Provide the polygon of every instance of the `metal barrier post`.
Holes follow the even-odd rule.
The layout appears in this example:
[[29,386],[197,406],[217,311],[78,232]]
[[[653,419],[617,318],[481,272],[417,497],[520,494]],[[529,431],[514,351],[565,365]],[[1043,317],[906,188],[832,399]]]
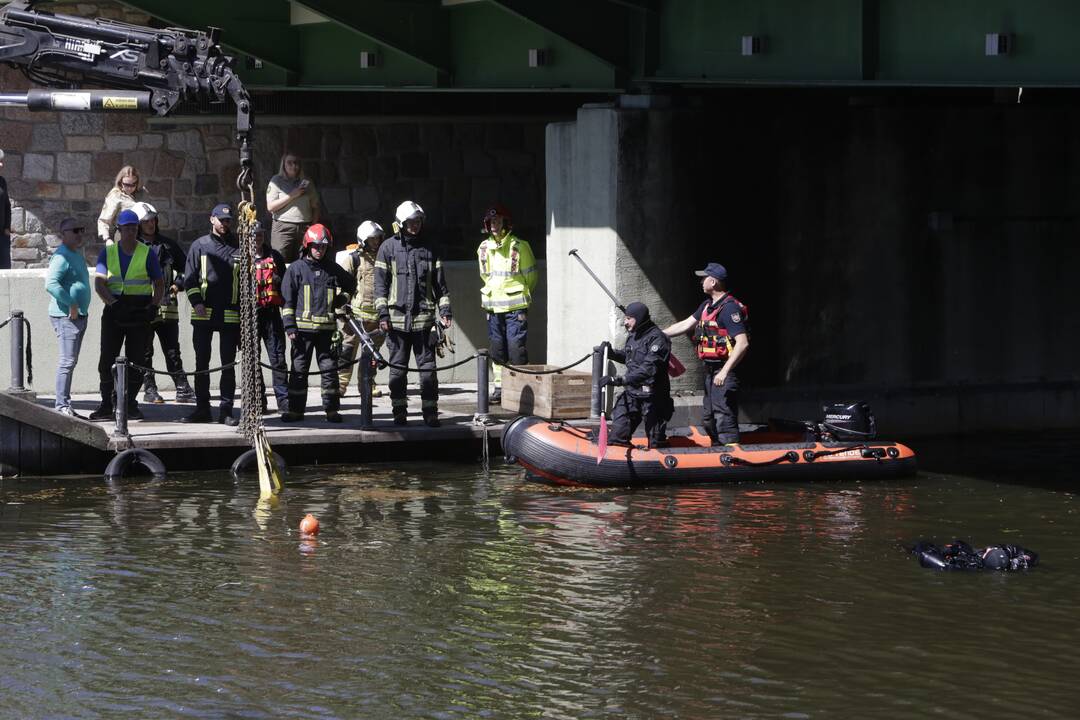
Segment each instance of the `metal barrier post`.
[[486,419],[490,413],[489,394],[489,350],[485,349],[477,349],[477,409],[476,413],[478,419]]
[[114,383],[115,397],[114,409],[115,427],[114,434],[124,436],[128,435],[127,396],[127,384],[128,360],[123,356],[118,356],[114,364],[115,372],[115,379]]
[[24,312],[20,310],[12,310],[11,329],[12,336],[10,350],[11,383],[9,391],[15,393],[27,392],[24,383],[24,345],[25,341],[24,332]]
[[373,429],[373,425],[372,394],[372,383],[374,379],[373,357],[368,347],[362,346],[359,364],[359,378],[361,406],[361,429]]
[[590,419],[599,419],[602,410],[603,394],[602,389],[599,384],[600,380],[606,373],[606,369],[604,366],[604,349],[610,345],[605,341],[598,346],[594,346],[592,354],[592,382],[590,404]]

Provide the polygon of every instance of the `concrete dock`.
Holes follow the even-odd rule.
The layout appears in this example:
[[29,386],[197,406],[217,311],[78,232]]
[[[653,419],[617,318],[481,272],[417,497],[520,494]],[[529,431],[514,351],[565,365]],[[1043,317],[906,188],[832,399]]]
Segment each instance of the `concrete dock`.
[[[101,473],[113,455],[130,447],[145,448],[160,457],[169,471],[227,469],[249,446],[237,428],[214,423],[188,424],[178,421],[194,410],[194,405],[173,403],[173,392],[162,392],[167,401],[163,405],[139,404],[146,420],[128,422],[129,438],[114,434],[114,421],[97,422],[65,416],[53,411],[53,398],[44,395],[32,401],[0,393],[0,463],[18,471],[20,477]],[[408,426],[393,426],[389,397],[375,398],[373,405],[373,429],[360,429],[360,398],[355,394],[342,399],[343,424],[326,422],[316,387],[310,391],[305,421],[285,424],[276,413],[263,416],[271,447],[290,465],[341,463],[381,460],[434,458],[474,459],[481,456],[484,436],[488,439],[490,452],[497,453],[503,425],[514,416],[495,405],[490,416],[494,422],[486,427],[474,422],[476,395],[475,385],[445,385],[440,388],[440,428],[430,428],[422,424],[418,391],[411,389]],[[76,395],[71,406],[85,418],[100,402],[96,395]]]

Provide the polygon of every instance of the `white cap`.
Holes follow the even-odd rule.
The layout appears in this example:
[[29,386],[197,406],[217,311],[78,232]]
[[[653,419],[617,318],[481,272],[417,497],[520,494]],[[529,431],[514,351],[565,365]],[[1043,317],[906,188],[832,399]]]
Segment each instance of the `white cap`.
[[157,212],[153,205],[146,202],[138,202],[133,205],[131,209],[135,212],[140,222],[157,217]]

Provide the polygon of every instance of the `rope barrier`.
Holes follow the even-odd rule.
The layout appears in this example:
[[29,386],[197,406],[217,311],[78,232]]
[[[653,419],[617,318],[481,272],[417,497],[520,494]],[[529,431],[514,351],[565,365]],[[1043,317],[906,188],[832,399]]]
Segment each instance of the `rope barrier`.
[[540,371],[523,368],[492,360],[492,363],[513,371],[530,375],[544,375],[560,373],[573,368],[579,365],[593,356],[591,352],[577,361],[569,365],[554,369]]
[[[381,364],[391,368],[413,373],[445,371],[459,367],[478,358],[478,355],[474,354],[452,364],[436,366],[431,369],[416,368],[387,362]],[[574,368],[591,358],[591,353],[573,363],[556,369],[538,371],[493,361],[493,363],[513,371],[531,375],[545,375],[558,373]],[[308,376],[317,376],[325,372],[336,372],[356,365],[362,360],[359,358],[336,366],[326,371],[315,369],[304,374]],[[204,370],[189,370],[184,372],[191,375],[211,374],[237,366],[240,361],[236,361],[221,366]],[[129,362],[129,366],[144,373],[148,372],[157,375],[172,375],[168,370],[160,370],[150,367],[146,367]],[[273,371],[274,367],[260,360],[259,365],[263,368]],[[290,369],[286,367],[286,372],[293,373]]]

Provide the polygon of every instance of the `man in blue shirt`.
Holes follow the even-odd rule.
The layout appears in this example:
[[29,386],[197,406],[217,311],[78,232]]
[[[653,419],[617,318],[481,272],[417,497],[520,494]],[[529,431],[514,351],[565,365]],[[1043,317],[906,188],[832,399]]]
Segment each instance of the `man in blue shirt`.
[[[90,416],[90,420],[107,420],[113,417],[115,403],[112,367],[122,347],[129,361],[140,363],[145,357],[151,322],[158,314],[164,291],[164,278],[157,256],[144,244],[138,241],[138,216],[132,210],[124,210],[116,217],[121,241],[103,249],[98,256],[94,284],[95,291],[105,305],[102,317],[100,354],[98,367],[101,404]],[[141,420],[143,416],[137,405],[137,393],[143,382],[143,372],[129,367],[127,381],[128,419]]]
[[51,258],[46,278],[46,290],[51,297],[49,308],[50,320],[60,344],[60,356],[55,377],[55,409],[62,414],[79,417],[70,407],[70,391],[73,371],[77,363],[86,329],[90,295],[90,282],[87,264],[80,250],[84,242],[83,224],[70,217],[61,222],[62,243]]

